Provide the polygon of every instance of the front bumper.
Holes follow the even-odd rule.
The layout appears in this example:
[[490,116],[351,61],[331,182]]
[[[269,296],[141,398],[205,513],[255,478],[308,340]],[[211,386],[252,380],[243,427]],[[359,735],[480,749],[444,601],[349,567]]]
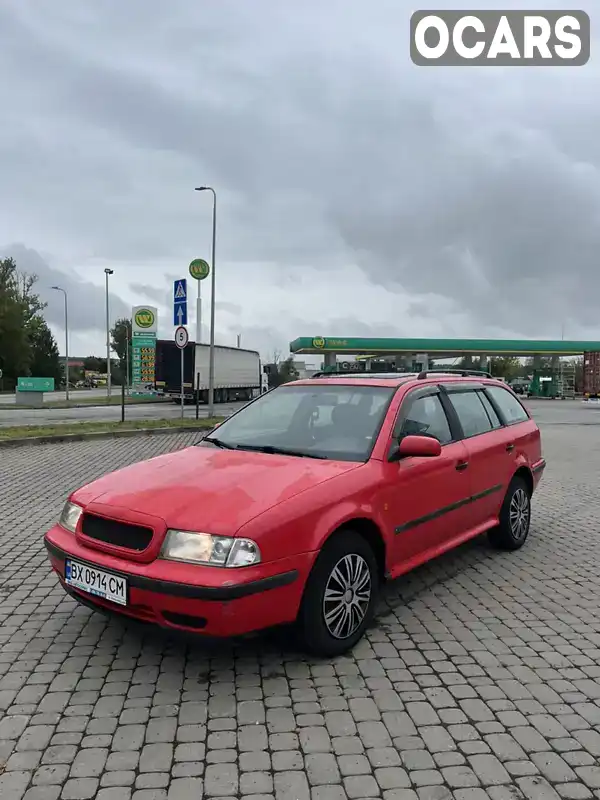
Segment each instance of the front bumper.
[[[44,538],[51,564],[66,592],[85,605],[167,627],[218,637],[233,637],[294,621],[297,616],[304,586],[316,554],[309,553],[288,559],[243,570],[244,582],[240,571],[179,564],[161,561],[141,565],[78,544],[75,536],[56,525]],[[88,565],[125,578],[128,584],[128,604],[122,606],[65,584],[65,558],[71,558]],[[171,571],[173,579],[165,574]],[[186,577],[186,582],[177,578]]]

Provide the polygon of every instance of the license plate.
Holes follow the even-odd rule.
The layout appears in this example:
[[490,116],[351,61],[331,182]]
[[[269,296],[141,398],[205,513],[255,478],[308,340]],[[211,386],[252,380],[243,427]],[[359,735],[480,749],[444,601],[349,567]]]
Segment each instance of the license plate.
[[127,605],[127,579],[72,560],[68,558],[65,563],[65,582],[69,585],[91,594],[124,606]]

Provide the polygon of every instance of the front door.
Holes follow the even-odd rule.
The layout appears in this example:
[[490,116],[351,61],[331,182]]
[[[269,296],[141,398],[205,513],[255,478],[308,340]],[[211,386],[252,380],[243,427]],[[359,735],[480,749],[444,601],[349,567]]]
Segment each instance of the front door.
[[447,544],[469,528],[468,506],[471,491],[466,448],[463,442],[455,440],[436,386],[411,391],[402,403],[393,436],[397,439],[410,434],[428,435],[438,439],[442,446],[441,456],[428,458],[407,458],[385,464],[386,480],[384,507],[392,542],[392,574],[400,574],[426,558],[444,550]]

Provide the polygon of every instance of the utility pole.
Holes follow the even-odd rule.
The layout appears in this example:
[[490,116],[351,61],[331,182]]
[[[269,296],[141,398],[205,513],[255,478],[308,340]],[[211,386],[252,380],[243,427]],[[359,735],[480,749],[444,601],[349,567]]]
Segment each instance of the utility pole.
[[109,297],[109,282],[108,280],[109,276],[114,274],[114,270],[107,268],[104,269],[106,280],[106,342],[107,364],[107,401],[110,405],[111,397],[111,374],[110,351],[110,320]]
[[68,299],[66,290],[58,286],[51,286],[52,289],[63,293],[64,297],[65,332],[65,389],[66,401],[69,402],[69,339],[68,316]]
[[212,187],[206,186],[196,187],[196,191],[208,191],[212,193],[213,197],[212,232],[211,298],[210,341],[209,364],[208,417],[214,417],[214,383],[215,355],[214,350],[215,328],[215,277],[216,271],[215,267],[216,237],[217,196],[215,191]]

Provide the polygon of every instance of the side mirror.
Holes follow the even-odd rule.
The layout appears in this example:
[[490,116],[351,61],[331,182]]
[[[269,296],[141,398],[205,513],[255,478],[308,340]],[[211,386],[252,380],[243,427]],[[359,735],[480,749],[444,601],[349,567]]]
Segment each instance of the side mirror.
[[397,458],[412,457],[436,457],[441,455],[441,445],[439,441],[432,437],[417,435],[408,435],[402,438],[398,446],[397,454]]

